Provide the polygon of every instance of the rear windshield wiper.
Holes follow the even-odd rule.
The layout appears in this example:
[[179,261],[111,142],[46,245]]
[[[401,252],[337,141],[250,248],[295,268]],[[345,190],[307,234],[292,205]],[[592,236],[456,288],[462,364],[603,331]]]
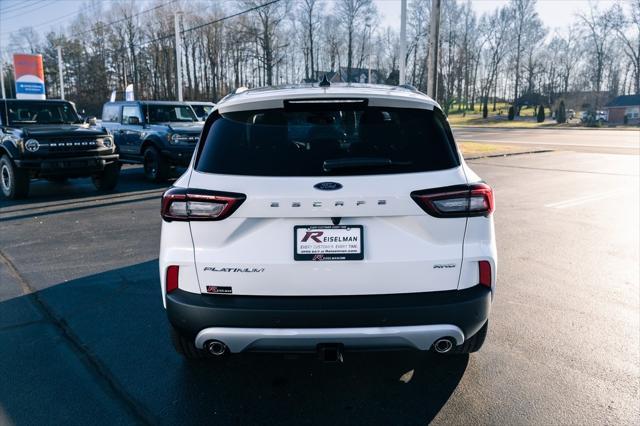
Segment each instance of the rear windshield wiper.
[[327,172],[338,169],[353,168],[379,167],[402,166],[409,166],[414,163],[410,161],[397,161],[387,158],[365,157],[357,157],[353,158],[346,158],[325,160],[323,164],[323,170]]

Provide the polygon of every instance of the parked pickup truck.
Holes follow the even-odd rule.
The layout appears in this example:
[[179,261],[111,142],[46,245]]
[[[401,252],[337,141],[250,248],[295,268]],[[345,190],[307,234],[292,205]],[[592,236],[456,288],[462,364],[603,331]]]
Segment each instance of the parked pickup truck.
[[156,182],[163,182],[169,177],[171,168],[178,166],[188,166],[204,123],[199,121],[191,106],[182,102],[150,101],[121,101],[104,103],[101,124],[113,134],[121,162],[132,163],[142,163],[144,167],[144,173],[149,180]]
[[116,186],[119,174],[120,166],[112,137],[106,129],[96,126],[91,127],[80,119],[73,104],[62,100],[25,100],[5,99],[0,101],[0,190],[4,196],[11,199],[22,198],[28,195],[31,178],[43,178],[58,182],[77,177],[91,177],[96,188],[104,191],[111,190]]

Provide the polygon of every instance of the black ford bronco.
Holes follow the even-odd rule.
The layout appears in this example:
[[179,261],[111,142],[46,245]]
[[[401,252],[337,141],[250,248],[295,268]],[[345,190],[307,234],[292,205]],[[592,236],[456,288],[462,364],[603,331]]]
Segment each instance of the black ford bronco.
[[106,129],[89,125],[80,119],[73,104],[62,100],[28,100],[0,99],[0,188],[4,196],[12,199],[24,197],[28,195],[31,178],[44,178],[58,182],[77,177],[91,177],[97,189],[103,191],[112,190],[117,184],[120,168],[113,138]]

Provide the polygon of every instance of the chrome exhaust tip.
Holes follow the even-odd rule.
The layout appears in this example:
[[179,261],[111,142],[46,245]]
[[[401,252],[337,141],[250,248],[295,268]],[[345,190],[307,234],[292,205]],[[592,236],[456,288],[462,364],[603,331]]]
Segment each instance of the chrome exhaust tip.
[[434,350],[438,353],[446,353],[450,351],[453,347],[452,339],[448,338],[442,338],[437,340],[434,344]]
[[227,349],[228,349],[226,345],[223,343],[219,341],[215,340],[208,341],[205,345],[206,350],[211,354],[215,356],[220,356],[226,353]]

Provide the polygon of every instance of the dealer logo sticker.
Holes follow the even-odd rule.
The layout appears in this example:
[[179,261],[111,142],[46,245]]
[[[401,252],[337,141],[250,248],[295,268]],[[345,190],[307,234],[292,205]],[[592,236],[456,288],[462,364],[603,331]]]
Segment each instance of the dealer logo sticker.
[[218,294],[231,294],[232,292],[232,287],[228,286],[206,286],[207,292],[207,293]]

